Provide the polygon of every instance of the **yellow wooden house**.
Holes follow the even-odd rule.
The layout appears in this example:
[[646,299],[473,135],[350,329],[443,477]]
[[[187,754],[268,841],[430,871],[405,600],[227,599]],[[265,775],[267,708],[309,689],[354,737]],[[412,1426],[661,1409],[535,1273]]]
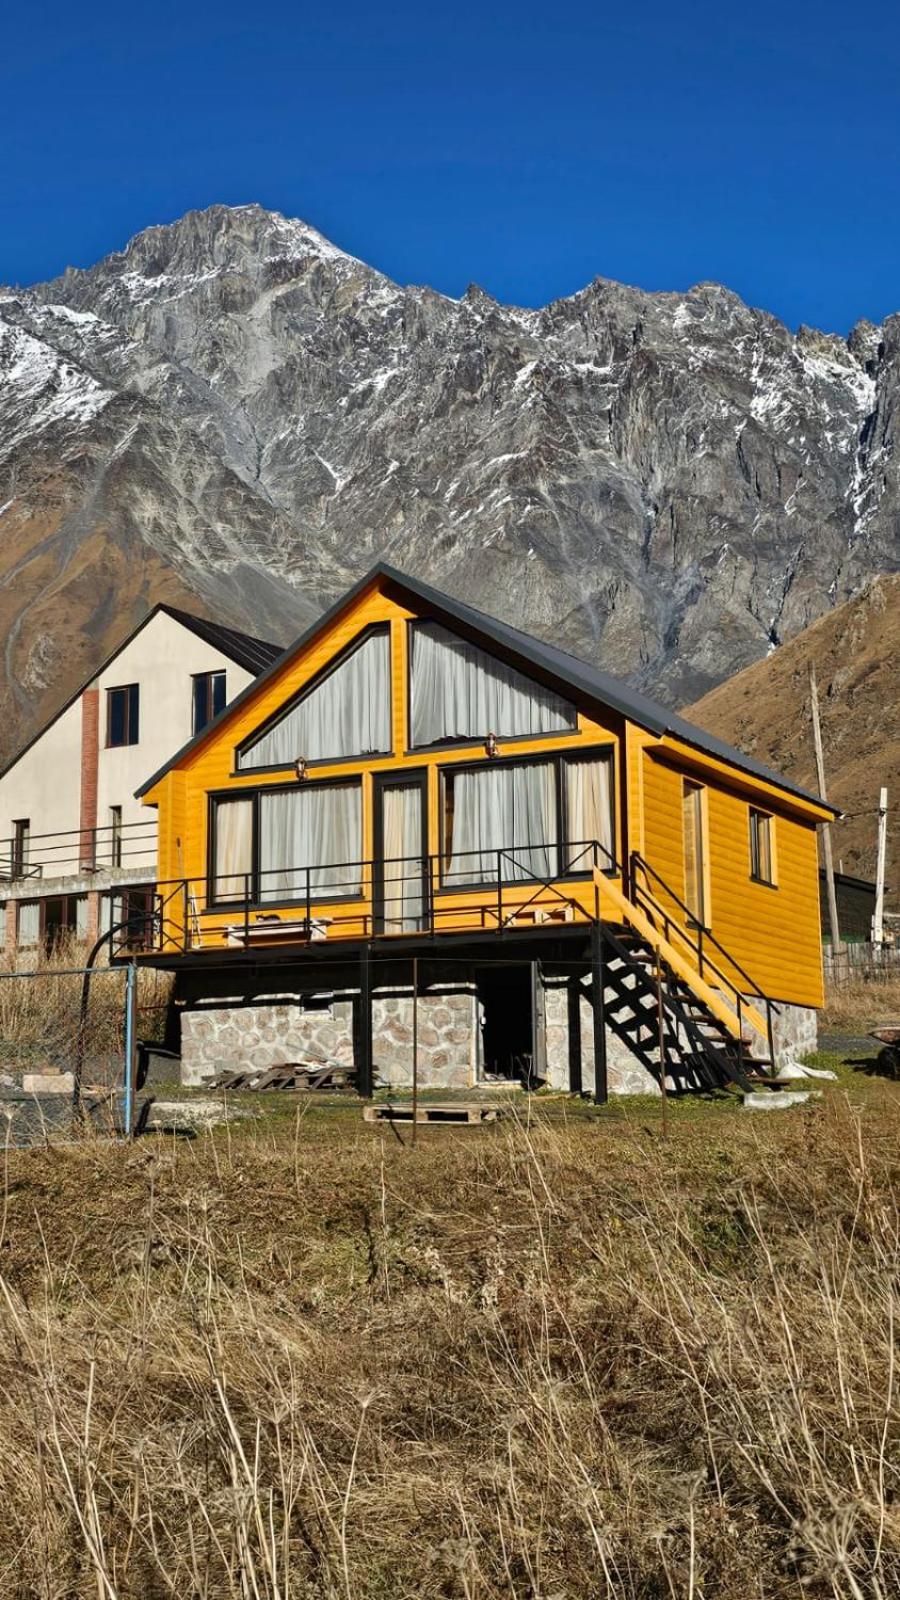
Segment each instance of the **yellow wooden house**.
[[513,1077],[605,1096],[612,1090],[742,1084],[815,1040],[815,1009],[823,1002],[816,831],[832,814],[826,805],[613,677],[383,564],[376,567],[141,789],[141,797],[158,811],[159,863],[154,915],[124,931],[120,953],[177,971],[185,1077],[196,1080],[232,1064],[321,1058],[355,1064],[359,1089],[409,1080],[414,1042],[422,1082],[460,1086]]

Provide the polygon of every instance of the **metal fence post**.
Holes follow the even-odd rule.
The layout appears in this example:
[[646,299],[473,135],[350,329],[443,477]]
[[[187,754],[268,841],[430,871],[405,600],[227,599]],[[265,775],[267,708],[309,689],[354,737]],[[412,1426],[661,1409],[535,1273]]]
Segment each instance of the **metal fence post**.
[[129,1140],[133,1136],[134,1112],[133,1106],[135,1075],[137,968],[132,960],[126,969],[125,1006],[124,1083],[123,1128],[125,1138]]

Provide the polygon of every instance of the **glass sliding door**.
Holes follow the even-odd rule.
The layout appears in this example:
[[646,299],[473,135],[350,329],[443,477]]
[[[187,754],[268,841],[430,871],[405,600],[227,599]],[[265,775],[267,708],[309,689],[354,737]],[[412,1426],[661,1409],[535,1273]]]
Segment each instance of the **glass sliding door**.
[[614,813],[612,783],[613,763],[611,755],[601,754],[566,759],[563,764],[566,830],[565,870],[571,872],[589,872],[595,865],[601,869],[615,865],[614,832]]
[[213,869],[210,899],[218,903],[236,902],[253,896],[253,833],[254,799],[249,797],[238,799],[224,799],[214,802],[213,819]]
[[425,842],[426,774],[408,774],[401,779],[385,777],[377,781],[376,802],[375,922],[377,931],[388,933],[407,933],[420,931],[424,925],[427,888],[427,864]]

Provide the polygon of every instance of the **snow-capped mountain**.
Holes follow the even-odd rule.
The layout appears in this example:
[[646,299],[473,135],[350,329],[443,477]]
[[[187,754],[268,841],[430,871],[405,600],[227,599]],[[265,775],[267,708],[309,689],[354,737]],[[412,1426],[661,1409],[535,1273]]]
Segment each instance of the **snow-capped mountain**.
[[0,623],[8,632],[3,670],[20,719],[46,707],[153,598],[175,598],[271,637],[287,637],[380,555],[468,600],[596,660],[674,703],[695,697],[856,591],[869,574],[900,568],[900,494],[893,448],[900,362],[900,319],[858,327],[848,341],[803,328],[796,334],[715,284],[681,294],[650,294],[599,279],[577,295],[535,311],[501,305],[475,287],[457,302],[424,288],[403,288],[336,248],[305,224],[251,206],[214,208],[141,233],[122,252],[32,291],[0,291]]

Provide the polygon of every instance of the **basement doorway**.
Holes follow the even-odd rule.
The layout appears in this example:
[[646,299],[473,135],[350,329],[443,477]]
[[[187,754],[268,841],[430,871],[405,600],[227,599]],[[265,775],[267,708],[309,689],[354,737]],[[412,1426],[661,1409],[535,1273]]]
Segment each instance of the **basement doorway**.
[[534,1016],[533,969],[531,963],[486,966],[476,969],[476,987],[479,1011],[480,1037],[480,1078],[523,1082],[528,1087],[534,1080]]

